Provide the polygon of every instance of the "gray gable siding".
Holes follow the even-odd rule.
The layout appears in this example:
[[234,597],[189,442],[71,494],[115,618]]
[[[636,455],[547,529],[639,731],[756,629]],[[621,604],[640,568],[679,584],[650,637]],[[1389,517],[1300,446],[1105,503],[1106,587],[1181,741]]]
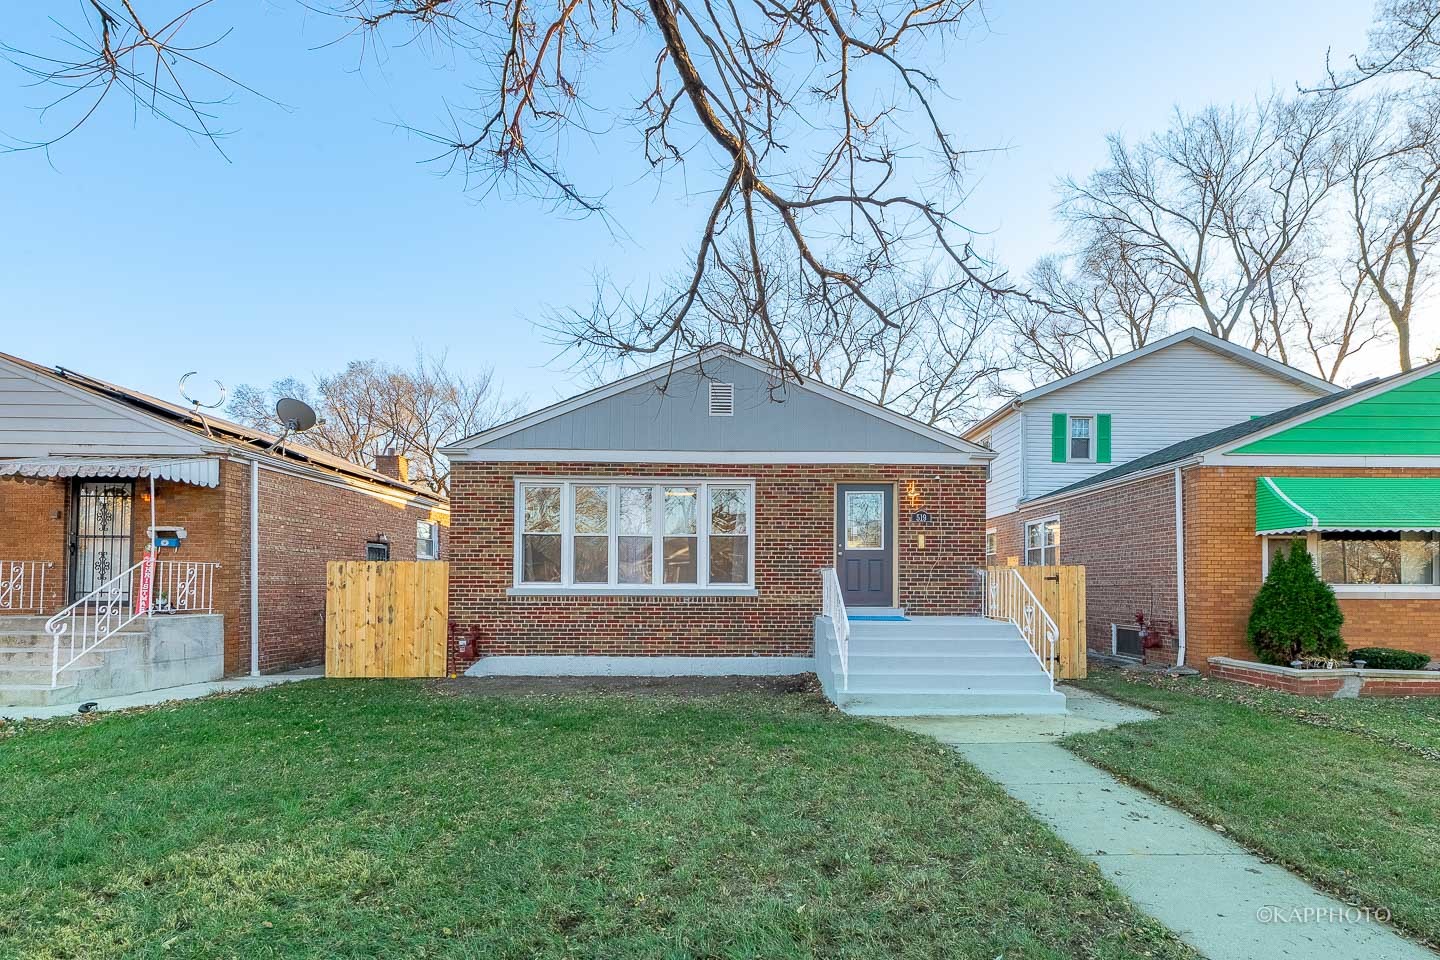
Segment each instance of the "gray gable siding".
[[[476,446],[476,450],[579,450],[765,452],[860,452],[955,453],[954,448],[791,383],[778,385],[762,372],[724,356],[705,361],[704,366],[677,371],[666,380],[647,383]],[[708,381],[734,383],[735,414],[727,418],[708,415]]]

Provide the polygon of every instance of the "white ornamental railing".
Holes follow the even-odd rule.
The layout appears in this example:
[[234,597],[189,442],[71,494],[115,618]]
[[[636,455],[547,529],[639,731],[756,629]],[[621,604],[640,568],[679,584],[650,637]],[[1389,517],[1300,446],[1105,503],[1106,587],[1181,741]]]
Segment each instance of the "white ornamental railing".
[[48,569],[54,564],[44,561],[16,561],[0,560],[0,612],[44,614],[45,584]]
[[57,686],[62,673],[139,618],[161,613],[213,613],[214,581],[219,563],[192,561],[157,561],[147,556],[63,609],[46,621],[45,630],[52,640],[52,687]]
[[986,615],[992,619],[1007,620],[1016,626],[1050,679],[1050,686],[1053,691],[1060,633],[1057,624],[1039,601],[1017,568],[1007,568],[998,575],[987,575],[983,570],[986,598]]
[[837,573],[834,567],[820,569],[822,581],[822,615],[830,619],[833,627],[840,659],[842,678],[841,689],[848,692],[848,654],[849,622]]

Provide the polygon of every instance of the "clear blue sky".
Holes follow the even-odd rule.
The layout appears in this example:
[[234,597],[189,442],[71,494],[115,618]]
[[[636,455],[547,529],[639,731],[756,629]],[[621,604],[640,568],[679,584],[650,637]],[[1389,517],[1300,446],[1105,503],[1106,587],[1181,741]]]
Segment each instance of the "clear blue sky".
[[[393,129],[394,122],[434,126],[444,97],[462,98],[466,67],[413,47],[363,61],[353,43],[314,49],[337,34],[334,22],[303,13],[299,2],[218,0],[214,21],[237,19],[215,62],[286,105],[286,110],[244,95],[222,111],[230,162],[171,127],[131,115],[120,103],[52,152],[0,155],[0,351],[84,371],[174,399],[177,376],[192,368],[231,384],[307,375],[362,357],[406,359],[419,344],[463,367],[493,366],[509,392],[526,394],[531,407],[574,392],[575,382],[534,325],[550,309],[585,305],[595,271],[640,284],[672,272],[705,201],[688,204],[679,177],[659,188],[641,177],[636,136],[620,127],[576,173],[592,189],[607,190],[622,238],[596,220],[574,220],[531,202],[467,199],[459,183],[420,163],[427,146]],[[1327,46],[1342,54],[1362,47],[1371,9],[1363,0],[1212,0],[1202,5],[1143,2],[1072,3],[990,2],[989,28],[954,46],[940,72],[949,94],[947,125],[970,147],[1007,147],[978,168],[964,217],[987,235],[999,260],[1020,271],[1055,246],[1054,182],[1065,173],[1083,174],[1102,160],[1106,132],[1142,135],[1163,124],[1172,108],[1235,100],[1318,76]],[[42,132],[32,109],[44,94],[23,89],[19,72],[0,62],[0,132],[16,136]],[[13,5],[0,18],[0,40],[21,48],[54,49],[57,29],[44,18],[51,4]]]

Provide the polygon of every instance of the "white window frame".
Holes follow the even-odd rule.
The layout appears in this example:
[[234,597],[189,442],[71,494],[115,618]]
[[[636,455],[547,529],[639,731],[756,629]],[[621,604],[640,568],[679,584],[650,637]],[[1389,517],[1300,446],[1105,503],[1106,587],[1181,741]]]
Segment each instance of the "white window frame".
[[[1067,414],[1066,429],[1066,461],[1074,463],[1095,463],[1097,452],[1097,433],[1098,415],[1089,413]],[[1081,457],[1073,456],[1073,423],[1078,420],[1085,420],[1089,424],[1088,447],[1089,452],[1087,456]]]
[[[1048,525],[1054,523],[1057,528],[1061,526],[1059,514],[1036,519],[1024,523],[1022,547],[1023,566],[1033,566],[1060,565],[1061,540],[1057,529],[1057,540],[1053,547],[1045,547],[1043,541],[1040,548],[1041,560],[1040,564],[1031,564],[1030,559],[1031,550],[1029,532],[1032,527]],[[1052,564],[1045,564],[1044,555],[1046,549],[1054,549],[1054,559]]]
[[[757,534],[755,481],[750,478],[619,476],[591,477],[540,477],[517,477],[514,482],[513,555],[512,586],[507,592],[512,595],[541,594],[616,595],[757,595],[755,560]],[[748,532],[747,580],[743,583],[709,584],[710,516],[710,489],[714,487],[742,487],[747,490],[749,509],[747,528]],[[561,580],[557,582],[523,582],[523,560],[524,490],[528,487],[561,487]],[[609,539],[608,583],[577,583],[573,582],[574,500],[574,487],[603,486],[609,488],[610,509],[606,535]],[[618,492],[621,487],[652,487],[652,583],[630,584],[618,583]],[[664,499],[663,488],[696,487],[697,582],[692,584],[669,584],[663,582]]]
[[[417,525],[416,550],[416,560],[440,560],[440,541],[439,524],[435,521],[416,521]],[[420,525],[428,526],[430,533],[428,541],[432,546],[429,555],[422,555],[419,548],[421,541],[418,535]]]
[[990,563],[991,558],[998,558],[998,528],[991,527],[985,530],[985,558],[987,566],[994,565]]
[[[1331,583],[1327,581],[1338,597],[1382,599],[1440,599],[1440,582],[1433,584],[1361,584]],[[1303,531],[1300,532],[1258,536],[1260,543],[1262,580],[1269,575],[1269,540],[1274,539],[1305,539],[1307,549],[1323,579],[1320,566],[1320,531]],[[1440,579],[1440,566],[1437,566],[1437,579]]]

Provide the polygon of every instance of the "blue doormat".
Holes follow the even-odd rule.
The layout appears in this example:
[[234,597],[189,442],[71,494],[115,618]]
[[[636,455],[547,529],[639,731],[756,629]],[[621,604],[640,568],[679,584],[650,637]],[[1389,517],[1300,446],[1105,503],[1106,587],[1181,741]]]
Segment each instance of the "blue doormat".
[[853,621],[871,621],[894,622],[909,622],[910,618],[903,616],[886,616],[848,615],[846,620]]

